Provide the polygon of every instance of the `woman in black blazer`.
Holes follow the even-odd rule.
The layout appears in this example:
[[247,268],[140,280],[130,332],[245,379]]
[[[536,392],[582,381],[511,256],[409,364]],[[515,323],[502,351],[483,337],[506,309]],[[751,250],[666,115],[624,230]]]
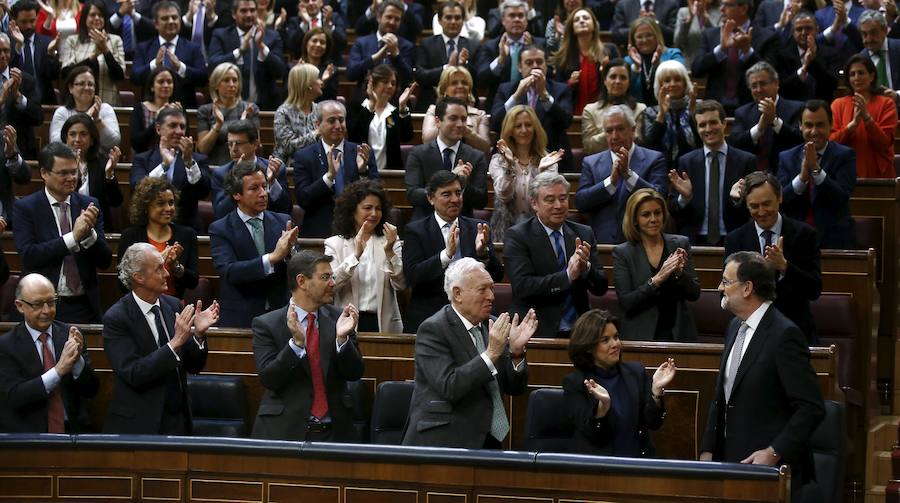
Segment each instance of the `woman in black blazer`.
[[617,245],[613,250],[614,272],[617,297],[624,312],[623,335],[626,340],[695,341],[697,337],[696,325],[686,301],[696,301],[700,295],[699,281],[692,263],[689,240],[683,236],[662,233],[669,218],[665,199],[653,189],[640,189],[630,196],[627,201],[622,226],[627,242]]
[[413,130],[408,101],[415,90],[416,84],[411,84],[401,95],[396,106],[390,102],[397,90],[397,74],[393,67],[387,64],[382,64],[373,68],[369,75],[366,91],[367,97],[363,102],[352,107],[348,115],[348,130],[349,140],[358,144],[365,143],[369,145],[379,171],[389,168],[400,169],[404,167],[401,158],[401,143],[412,140]]
[[192,228],[174,224],[179,193],[175,187],[163,177],[147,177],[136,186],[131,196],[130,217],[132,225],[124,230],[121,235],[117,253],[120,258],[130,245],[139,242],[146,242],[155,246],[163,256],[169,276],[166,294],[182,298],[186,289],[196,287],[199,279],[198,264],[198,242],[196,233]]
[[673,381],[676,371],[674,359],[669,358],[659,366],[651,379],[640,362],[621,362],[622,343],[619,338],[618,320],[607,311],[592,309],[581,316],[574,325],[568,348],[569,356],[576,369],[564,378],[563,384],[566,413],[575,430],[570,450],[581,453],[630,457],[648,457],[655,453],[647,431],[661,427],[665,413],[663,398],[665,388]]
[[115,223],[112,217],[112,209],[121,206],[123,198],[115,173],[116,166],[121,153],[118,147],[114,146],[107,155],[100,151],[100,139],[99,132],[92,118],[88,114],[79,113],[71,116],[64,122],[60,134],[60,140],[76,151],[78,162],[78,179],[76,183],[76,189],[79,193],[97,198],[103,215],[105,232],[114,231]]

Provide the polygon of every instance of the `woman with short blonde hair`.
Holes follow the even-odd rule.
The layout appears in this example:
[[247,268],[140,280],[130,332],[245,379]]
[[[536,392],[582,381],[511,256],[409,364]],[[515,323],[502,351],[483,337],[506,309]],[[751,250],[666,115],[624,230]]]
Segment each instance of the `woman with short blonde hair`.
[[[465,66],[447,66],[442,71],[437,90],[439,99],[447,97],[455,97],[467,102],[467,128],[462,141],[468,145],[483,152],[487,155],[491,149],[489,119],[486,112],[476,107],[477,100],[474,95],[475,88],[472,76]],[[422,127],[422,142],[426,143],[435,139],[438,135],[438,129],[435,117],[435,104],[430,104],[426,112]]]
[[232,161],[227,145],[227,128],[230,123],[239,120],[250,120],[259,129],[258,107],[254,104],[241,99],[241,72],[234,63],[224,62],[216,66],[211,73],[209,81],[209,92],[213,102],[202,105],[197,109],[197,128],[198,134],[197,151],[208,156],[208,160],[211,165],[221,165]]
[[294,152],[298,149],[315,142],[317,138],[317,130],[315,122],[315,101],[323,92],[323,83],[318,68],[312,64],[300,63],[291,68],[288,78],[288,94],[284,103],[276,110],[274,119],[275,139],[276,144],[274,154],[280,158],[288,166],[292,161]]

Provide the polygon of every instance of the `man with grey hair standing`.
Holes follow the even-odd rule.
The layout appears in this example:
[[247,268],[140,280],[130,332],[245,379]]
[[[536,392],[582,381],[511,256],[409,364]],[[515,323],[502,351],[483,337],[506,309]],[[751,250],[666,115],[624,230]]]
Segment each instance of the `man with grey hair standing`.
[[588,291],[598,296],[604,295],[608,285],[596,249],[596,240],[590,227],[567,220],[569,208],[569,184],[563,176],[552,172],[544,172],[534,178],[529,187],[529,195],[535,216],[508,229],[504,242],[505,262],[513,293],[512,312],[523,315],[531,309],[535,311],[540,324],[537,336],[543,338],[568,337],[577,317],[589,309]]
[[887,21],[881,12],[868,10],[859,15],[858,24],[864,47],[860,54],[870,58],[877,68],[877,84],[893,91],[900,88],[900,40],[887,37],[888,31]]
[[525,360],[525,347],[539,325],[533,309],[522,318],[503,313],[495,320],[489,319],[493,304],[493,281],[484,264],[467,256],[450,265],[445,273],[444,288],[450,303],[422,323],[417,333],[415,349],[415,386],[411,400],[409,416],[403,438],[403,445],[423,446],[500,449],[509,431],[509,422],[501,397],[502,393],[514,395],[521,394],[527,386],[527,364]]
[[618,244],[624,241],[621,225],[627,200],[634,191],[643,188],[651,188],[666,196],[667,178],[665,159],[661,153],[634,144],[635,120],[632,112],[627,106],[615,105],[608,108],[603,116],[603,127],[608,139],[609,149],[589,156],[583,160],[581,176],[576,194],[576,207],[581,212],[590,214],[591,226],[599,243]]
[[219,307],[216,301],[204,311],[201,300],[195,305],[189,304],[182,309],[180,300],[165,294],[168,275],[162,255],[150,243],[135,243],[122,254],[118,267],[118,278],[130,291],[108,310],[103,318],[103,336],[105,353],[114,372],[112,397],[104,424],[104,433],[139,434],[189,435],[191,431],[191,411],[187,392],[186,373],[199,373],[205,365],[208,351],[205,334],[208,328],[219,320]]

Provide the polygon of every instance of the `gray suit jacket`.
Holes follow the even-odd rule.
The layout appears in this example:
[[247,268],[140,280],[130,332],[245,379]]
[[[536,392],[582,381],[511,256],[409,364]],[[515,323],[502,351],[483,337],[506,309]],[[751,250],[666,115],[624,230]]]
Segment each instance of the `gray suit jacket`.
[[[640,242],[626,242],[615,246],[613,251],[615,286],[618,299],[624,313],[624,319],[622,325],[622,335],[624,340],[654,340],[659,313],[658,305],[660,301],[658,286],[651,287],[647,282],[653,274],[643,246]],[[700,285],[694,268],[688,239],[680,235],[664,234],[667,252],[672,253],[679,247],[686,249],[688,260],[679,279],[671,275],[665,283],[674,283],[680,297],[677,303],[675,324],[673,328],[674,340],[687,342],[695,341],[697,337],[696,325],[691,312],[686,303],[687,300],[694,301],[698,299],[700,294]]]
[[[410,410],[402,445],[469,448],[482,448],[490,429],[493,409],[488,384],[494,378],[486,364],[478,353],[462,321],[450,305],[444,307],[420,325],[415,343],[415,386],[411,401]],[[518,372],[514,370],[509,352],[505,351],[495,365],[498,371],[497,378],[501,393],[514,395],[523,393],[527,385],[527,363],[523,361]],[[487,323],[481,323],[485,347],[488,343]]]
[[[292,338],[285,320],[289,305],[254,318],[252,324],[254,353],[258,375],[265,389],[252,432],[254,438],[289,440],[304,440],[313,399],[313,388],[308,354],[300,359],[287,342]],[[364,364],[354,333],[340,351],[336,350],[336,333],[335,326],[341,310],[333,305],[324,305],[318,309],[318,322],[320,361],[325,382],[329,411],[332,421],[332,437],[328,441],[341,442],[352,442],[358,440],[353,424],[349,398],[345,401],[346,381],[357,380],[363,376]]]

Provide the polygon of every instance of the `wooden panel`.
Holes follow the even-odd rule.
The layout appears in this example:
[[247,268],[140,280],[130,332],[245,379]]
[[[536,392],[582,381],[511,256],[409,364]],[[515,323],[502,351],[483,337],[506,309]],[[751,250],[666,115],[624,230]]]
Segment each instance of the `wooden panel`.
[[346,487],[344,494],[344,503],[418,503],[418,492],[414,490],[383,489],[379,488],[351,487]]
[[428,492],[426,495],[426,503],[468,503],[468,495],[464,494],[456,494],[433,492]]
[[120,499],[133,499],[133,482],[131,477],[95,475],[67,475],[57,477],[57,495],[61,498],[82,498],[94,500],[99,499],[119,500]]
[[478,495],[477,500],[478,503],[554,503],[554,498],[548,498],[524,497],[504,495],[503,496],[487,494],[489,495]]
[[53,477],[49,475],[23,475],[0,475],[0,499],[10,499],[15,500],[27,498],[53,498]]
[[190,482],[190,500],[201,502],[244,503],[263,502],[263,483],[250,481],[194,479],[193,479]]
[[268,503],[293,503],[302,501],[306,501],[320,503],[340,503],[340,487],[336,486],[321,486],[305,484],[275,483],[268,483]]
[[148,501],[180,501],[183,495],[182,488],[182,479],[170,479],[147,477],[141,478],[141,499]]

